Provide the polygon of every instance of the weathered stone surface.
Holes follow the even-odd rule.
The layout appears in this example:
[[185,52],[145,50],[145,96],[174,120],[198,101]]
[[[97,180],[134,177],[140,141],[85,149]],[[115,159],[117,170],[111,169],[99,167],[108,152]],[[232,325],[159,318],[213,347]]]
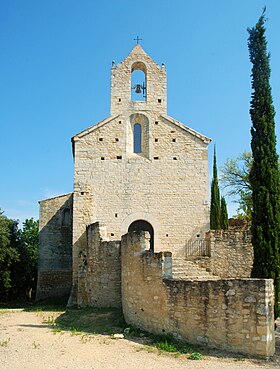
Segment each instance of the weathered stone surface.
[[37,300],[55,296],[69,295],[72,283],[72,218],[73,194],[67,194],[39,202],[40,204],[39,241],[38,264],[38,277],[36,295]]
[[[111,116],[71,138],[75,162],[73,193],[40,202],[40,237],[37,299],[67,294],[72,284],[69,305],[106,307],[122,307],[127,322],[154,333],[172,333],[176,338],[232,351],[270,357],[274,353],[273,284],[271,280],[249,279],[253,257],[250,231],[238,220],[227,231],[209,231],[205,238],[205,232],[209,230],[208,151],[209,139],[167,115],[165,67],[157,65],[143,50],[140,45],[136,45],[130,54],[118,65],[113,64],[111,84]],[[141,70],[145,73],[146,95],[145,101],[132,101],[131,96],[131,76],[134,70]],[[181,261],[186,254],[186,243],[206,247],[204,257]],[[135,126],[142,128],[138,140],[141,151],[133,149],[136,142]],[[128,233],[137,220],[140,228]],[[142,233],[144,222],[150,231]]]
[[[127,323],[132,324],[156,334],[171,333],[194,344],[198,343],[230,351],[259,356],[272,356],[275,349],[274,326],[274,316],[273,311],[274,301],[273,292],[273,280],[247,279],[238,279],[210,281],[171,280],[162,278],[162,265],[165,257],[164,253],[149,253],[143,246],[143,235],[129,234],[122,237],[122,302],[124,315]],[[147,282],[147,276],[153,279]]]
[[[112,67],[111,94],[111,113],[110,117],[78,134],[72,138],[75,158],[74,179],[73,230],[73,289],[70,302],[80,304],[80,294],[83,294],[79,280],[78,258],[86,246],[86,226],[98,222],[104,225],[103,240],[112,241],[120,240],[122,235],[126,233],[131,223],[137,220],[149,221],[154,230],[154,246],[156,251],[169,250],[178,255],[183,255],[186,240],[199,233],[203,234],[209,228],[208,183],[208,158],[207,147],[210,139],[185,126],[166,114],[166,72],[163,66],[159,66],[137,45],[128,56],[118,65]],[[131,73],[138,68],[146,73],[146,101],[131,101]],[[140,124],[142,129],[142,153],[134,153],[134,124]]]

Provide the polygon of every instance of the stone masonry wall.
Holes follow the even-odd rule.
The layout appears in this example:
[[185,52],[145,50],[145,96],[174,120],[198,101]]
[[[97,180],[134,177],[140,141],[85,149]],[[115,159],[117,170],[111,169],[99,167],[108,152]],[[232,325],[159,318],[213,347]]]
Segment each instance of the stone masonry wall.
[[86,249],[80,252],[79,259],[78,299],[78,305],[81,306],[108,307],[121,307],[121,276],[120,245],[120,241],[103,241],[106,236],[106,231],[105,227],[99,226],[98,222],[87,227],[87,245]]
[[38,258],[38,275],[36,295],[37,300],[43,299],[55,296],[63,296],[70,293],[72,280],[72,217],[73,193],[64,195],[46,200],[40,201],[39,245]]
[[210,263],[210,270],[213,274],[218,275],[223,278],[250,278],[253,262],[253,248],[251,242],[251,234],[249,230],[243,231],[230,228],[228,231],[208,231],[207,238],[209,239],[211,252]]
[[221,277],[222,278],[250,278],[253,262],[253,247],[251,241],[250,225],[245,222],[238,222],[238,225],[230,225],[229,230],[211,230],[206,233],[206,239],[210,252],[210,257],[202,258],[198,258],[195,262],[208,270],[213,274]]
[[125,147],[125,129],[118,119],[114,119],[97,130],[78,139],[75,143],[75,172],[74,195],[74,244],[84,242],[84,234],[86,225],[99,221],[107,226],[109,240],[119,240],[128,230],[129,225],[135,220],[142,219],[150,222],[154,228],[155,234],[155,250],[160,251],[160,246],[164,249],[179,253],[183,251],[186,240],[195,235],[209,229],[209,208],[205,202],[208,197],[208,174],[207,166],[208,158],[206,145],[198,139],[176,127],[164,120],[158,120],[156,124],[152,121],[149,136],[152,143],[153,158],[149,160],[137,154],[127,154]]
[[[166,115],[166,74],[164,66],[159,66],[137,45],[123,62],[112,68],[111,101],[111,116],[81,132],[72,138],[75,162],[74,174],[73,217],[73,286],[69,305],[81,304],[77,296],[79,274],[78,263],[80,252],[86,248],[86,226],[98,222],[107,226],[107,241],[117,241],[127,232],[131,223],[138,220],[143,220],[150,223],[154,231],[155,251],[169,250],[178,256],[183,256],[185,241],[196,235],[205,233],[209,228],[208,144],[211,140]],[[138,68],[146,70],[147,94],[147,101],[131,101],[131,72]],[[135,123],[142,126],[142,152],[136,154],[133,149],[133,131]]]
[[[130,54],[119,64],[112,67],[111,82],[111,115],[122,114],[128,107],[131,111],[136,110],[151,110],[167,114],[166,113],[167,107],[166,84],[166,73],[164,65],[160,66],[151,59],[145,52],[139,44],[134,47],[134,48]],[[134,70],[138,70],[140,69],[146,74],[146,101],[131,101],[131,75]]]
[[275,347],[273,305],[274,307],[274,292],[272,280],[253,279],[246,279],[206,281],[174,280],[167,278],[170,274],[171,261],[170,253],[153,253],[147,250],[149,246],[149,235],[142,232],[141,236],[134,233],[123,236],[122,241],[122,302],[124,315],[128,324],[132,324],[155,334],[164,334],[171,333],[176,337],[194,344],[201,344],[239,353],[266,357],[273,355]]

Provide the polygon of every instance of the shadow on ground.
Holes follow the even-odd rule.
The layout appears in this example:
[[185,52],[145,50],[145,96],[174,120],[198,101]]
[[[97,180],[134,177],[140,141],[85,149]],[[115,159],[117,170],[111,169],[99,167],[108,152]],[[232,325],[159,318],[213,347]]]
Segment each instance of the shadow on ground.
[[[167,343],[167,351],[173,344],[177,350],[173,351],[168,351],[174,354],[187,353],[186,349],[188,346],[189,352],[199,352],[206,357],[213,357],[225,359],[231,359],[237,361],[247,360],[249,358],[242,355],[227,352],[219,350],[211,349],[200,346],[190,345],[185,342],[177,342],[171,339],[170,336],[157,336],[133,327],[127,326],[123,317],[121,309],[107,309],[85,308],[83,309],[70,309],[61,314],[55,321],[56,328],[62,330],[92,334],[97,334],[112,335],[118,333],[125,333],[125,339],[147,346],[147,347],[161,350],[160,347],[161,347],[160,343]],[[280,317],[277,321],[276,342],[276,353],[274,358],[270,360],[272,365],[278,366],[280,359]],[[250,361],[264,364],[266,360],[257,359],[251,356]]]
[[[201,346],[190,345],[185,342],[177,342],[169,336],[156,336],[127,325],[123,317],[121,309],[105,308],[66,309],[66,303],[64,300],[56,301],[39,302],[34,304],[10,306],[0,306],[1,310],[13,308],[21,308],[25,311],[30,312],[43,312],[42,316],[43,320],[40,326],[35,325],[34,328],[42,328],[48,326],[57,332],[62,331],[68,331],[74,334],[107,335],[113,335],[119,333],[125,333],[125,339],[144,345],[143,350],[157,350],[161,351],[162,344],[167,348],[162,351],[168,351],[176,355],[186,353],[188,347],[189,353],[195,352],[199,352],[205,357],[212,357],[237,361],[245,361],[249,358],[241,355],[213,349],[206,348]],[[276,352],[274,356],[270,361],[272,366],[279,367],[280,359],[280,317],[276,322],[276,330],[275,334],[276,340]],[[252,357],[250,360],[259,364],[265,364],[266,360],[257,359]],[[168,350],[174,345],[175,350]],[[50,315],[47,313],[55,313]]]

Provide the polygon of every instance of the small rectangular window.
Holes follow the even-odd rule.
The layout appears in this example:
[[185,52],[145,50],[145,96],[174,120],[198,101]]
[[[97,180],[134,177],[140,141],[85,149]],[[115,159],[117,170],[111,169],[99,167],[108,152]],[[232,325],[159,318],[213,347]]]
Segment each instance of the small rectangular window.
[[119,125],[120,124],[123,122],[119,121]]
[[105,157],[101,157],[101,160],[105,160]]
[[119,139],[117,138],[114,139],[116,140],[114,141],[119,142]]
[[160,123],[157,121],[155,121],[155,125],[158,125]]
[[177,157],[173,157],[173,160],[177,160]]
[[163,101],[160,99],[158,99],[158,103],[161,103]]
[[155,142],[158,142],[158,139],[156,137]]
[[176,142],[176,141],[175,137],[173,140],[172,138],[172,142]]
[[103,141],[103,138],[99,138],[99,141]]
[[159,157],[154,157],[154,160],[159,160]]
[[121,102],[121,98],[119,98],[118,101]]
[[117,156],[117,159],[121,160],[122,158],[122,156]]

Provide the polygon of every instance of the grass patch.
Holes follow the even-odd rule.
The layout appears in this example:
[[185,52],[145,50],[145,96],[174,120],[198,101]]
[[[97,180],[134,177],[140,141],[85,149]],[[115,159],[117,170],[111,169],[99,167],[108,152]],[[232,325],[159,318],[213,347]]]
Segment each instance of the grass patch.
[[7,347],[9,342],[10,342],[10,338],[9,338],[6,340],[0,341],[0,347]]
[[173,336],[171,335],[166,335],[164,336],[156,336],[152,337],[155,346],[161,351],[173,353],[177,354],[188,354],[191,350],[190,346],[184,342],[179,341],[175,340]]
[[[194,351],[194,348],[191,348],[190,345],[185,342],[175,339],[173,335],[169,334],[165,335],[156,335],[146,332],[145,332],[138,328],[132,326],[128,326],[124,331],[126,337],[136,338],[141,337],[139,338],[144,338],[144,342],[141,342],[146,346],[145,349],[153,353],[156,348],[160,352],[166,352],[174,354],[175,358],[183,354],[187,354],[191,356],[194,353],[203,356],[199,353]],[[195,358],[198,355],[194,355]]]
[[156,342],[156,347],[160,350],[168,352],[177,352],[178,350],[178,349],[173,342],[168,342],[166,338],[165,340]]
[[188,359],[193,360],[202,360],[203,358],[202,354],[198,352],[192,352],[188,358]]
[[35,342],[36,341],[33,341],[32,346],[33,349],[38,349],[42,346],[40,344]]

